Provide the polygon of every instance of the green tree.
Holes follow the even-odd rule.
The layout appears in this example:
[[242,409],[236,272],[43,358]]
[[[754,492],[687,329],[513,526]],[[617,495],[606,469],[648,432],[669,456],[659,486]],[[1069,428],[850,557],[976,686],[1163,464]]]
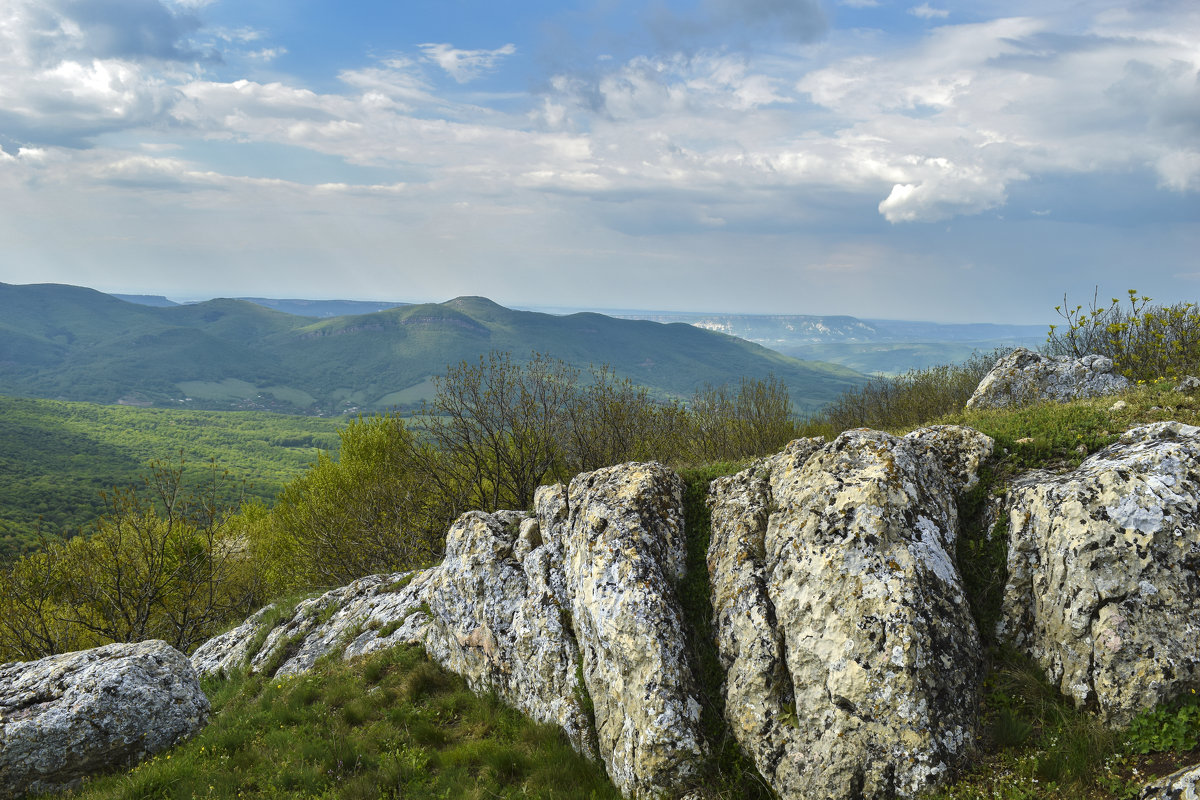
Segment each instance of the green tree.
[[229,621],[247,614],[261,598],[253,571],[246,559],[244,543],[229,533],[226,511],[216,500],[225,494],[229,476],[211,463],[206,481],[200,487],[189,487],[183,479],[185,463],[182,457],[175,463],[156,462],[141,486],[118,489],[104,495],[105,511],[89,534],[64,541],[43,543],[43,550],[20,559],[0,576],[0,649],[10,658],[33,658],[105,643],[162,639],[185,651],[207,638]]
[[438,395],[424,408],[431,442],[442,456],[442,470],[436,477],[447,494],[455,494],[464,507],[488,510],[530,508],[535,490],[553,476],[562,477],[563,443],[568,438],[566,409],[576,396],[579,371],[566,363],[535,353],[527,364],[514,363],[509,353],[492,352],[475,363],[465,361],[448,369],[446,375],[435,380]]
[[321,453],[317,463],[282,491],[271,514],[250,508],[243,519],[257,564],[263,564],[272,591],[342,584],[372,573],[408,569],[427,564],[441,554],[446,529],[462,509],[454,489],[444,493],[443,458],[430,444],[420,441],[397,414],[356,419],[340,432],[339,458]]

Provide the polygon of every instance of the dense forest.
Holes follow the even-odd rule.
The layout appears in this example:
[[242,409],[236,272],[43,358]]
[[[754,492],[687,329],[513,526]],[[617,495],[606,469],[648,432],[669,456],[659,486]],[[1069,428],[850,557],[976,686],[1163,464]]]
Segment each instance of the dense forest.
[[318,451],[336,452],[342,420],[290,416],[261,412],[219,412],[140,408],[5,397],[0,397],[0,563],[6,563],[36,545],[38,531],[50,536],[69,534],[99,518],[105,506],[100,492],[143,480],[152,461],[184,461],[188,478],[196,478],[213,463],[236,478],[228,484],[221,502],[233,504],[242,496],[271,502],[284,485],[317,459]]

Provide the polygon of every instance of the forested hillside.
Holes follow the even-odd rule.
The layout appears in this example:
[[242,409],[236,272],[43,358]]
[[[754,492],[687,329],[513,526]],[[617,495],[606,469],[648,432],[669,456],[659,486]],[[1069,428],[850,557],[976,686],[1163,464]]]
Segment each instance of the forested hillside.
[[[270,414],[148,409],[31,399],[0,398],[0,563],[6,563],[35,544],[39,523],[44,534],[68,533],[100,516],[104,507],[99,492],[142,480],[152,460],[178,461],[181,453],[193,478],[215,461],[219,470],[230,470],[229,492],[272,501],[281,488],[317,458],[318,450],[337,450],[337,431],[344,421]],[[238,498],[224,495],[220,501],[229,504]]]
[[161,307],[132,304],[89,289],[58,285],[0,286],[0,394],[150,406],[268,410],[317,415],[399,408],[412,412],[435,393],[430,380],[449,366],[500,350],[524,362],[534,351],[578,365],[604,364],[663,399],[688,397],[706,384],[713,386],[774,375],[787,386],[796,410],[811,411],[864,382],[866,377],[845,367],[797,360],[740,339],[687,325],[616,319],[591,312],[562,316],[510,310],[481,297],[464,297],[439,304],[404,306],[374,313],[317,320],[276,311],[242,300],[214,300],[198,304]]

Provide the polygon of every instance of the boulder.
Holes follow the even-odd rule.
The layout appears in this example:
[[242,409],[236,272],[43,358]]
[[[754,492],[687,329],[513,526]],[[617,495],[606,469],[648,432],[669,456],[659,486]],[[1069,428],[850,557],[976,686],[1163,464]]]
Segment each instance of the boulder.
[[1110,358],[1098,355],[1089,355],[1076,359],[1066,356],[1057,357],[1042,355],[1024,348],[1018,348],[997,361],[991,370],[982,380],[966,404],[966,408],[1000,408],[1042,400],[1064,401],[1116,393],[1128,388],[1130,382],[1124,377],[1113,373],[1114,365]]
[[236,629],[201,645],[192,659],[207,674],[244,668],[280,675],[302,674],[327,655],[349,658],[401,643],[422,644],[434,661],[465,678],[474,691],[494,691],[502,700],[537,720],[559,725],[579,752],[602,759],[612,780],[627,797],[677,796],[697,774],[704,754],[695,684],[686,659],[682,620],[674,588],[685,566],[681,479],[659,464],[627,464],[577,476],[570,484],[540,488],[535,498],[536,512],[470,512],[459,519],[447,534],[445,560],[438,566],[420,572],[370,576],[301,603],[289,614],[261,611]]
[[10,798],[72,787],[86,776],[120,766],[127,766],[192,736],[207,722],[210,707],[188,658],[164,642],[152,640],[135,644],[114,644],[94,649],[47,657],[34,662],[0,664],[0,797]]
[[1195,765],[1183,769],[1154,781],[1146,785],[1138,796],[1138,800],[1198,800],[1200,794],[1197,790],[1197,784],[1200,780],[1200,765]]
[[904,438],[869,430],[847,431],[832,442],[804,438],[737,475],[716,480],[711,487],[712,535],[708,555],[718,649],[726,671],[726,716],[737,739],[780,798],[888,798],[914,795],[941,782],[974,744],[977,724],[976,697],[981,669],[980,642],[953,558],[959,522],[955,496],[975,480],[979,464],[991,454],[992,439],[967,428],[943,427],[917,431]]
[[1009,539],[1008,570],[1001,634],[1030,655],[1058,687],[1080,706],[1094,705],[1107,722],[1124,724],[1140,711],[1200,687],[1200,428],[1171,421],[1130,428],[1116,443],[1088,457],[1077,469],[1060,475],[1037,470],[1013,481],[1006,498]]
[[606,468],[577,476],[564,493],[562,487],[543,487],[534,499],[546,538],[561,547],[568,608],[582,656],[583,680],[594,704],[596,729],[608,774],[625,797],[674,796],[698,775],[704,752],[696,683],[687,660],[683,618],[673,587],[685,574],[686,546],[683,519],[683,481],[658,463]]

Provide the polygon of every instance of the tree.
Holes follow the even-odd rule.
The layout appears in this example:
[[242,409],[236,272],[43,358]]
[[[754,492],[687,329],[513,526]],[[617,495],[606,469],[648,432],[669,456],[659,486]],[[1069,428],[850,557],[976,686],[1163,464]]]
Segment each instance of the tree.
[[446,529],[463,509],[453,491],[443,493],[443,458],[434,448],[418,439],[395,414],[354,420],[342,432],[337,461],[322,452],[316,464],[285,488],[266,522],[249,517],[252,545],[257,563],[290,565],[282,570],[270,570],[268,581],[276,592],[311,586],[339,585],[371,573],[404,570],[426,565],[441,554]]
[[509,354],[493,351],[474,364],[465,360],[434,381],[438,391],[433,401],[424,407],[430,440],[443,457],[441,474],[437,477],[446,492],[457,495],[465,507],[487,510],[531,508],[534,491],[552,475],[562,476],[563,455],[561,443],[566,439],[567,408],[576,393],[579,371],[563,362],[536,353],[523,365],[514,363]]
[[182,455],[177,463],[154,462],[141,487],[133,486],[104,494],[105,512],[89,534],[58,542],[44,542],[42,551],[22,558],[0,577],[0,645],[11,657],[32,658],[105,643],[162,639],[185,652],[231,620],[249,613],[260,599],[253,571],[244,557],[244,543],[230,535],[224,523],[228,512],[216,503],[230,477],[213,463],[202,487],[188,487],[183,480],[185,462]]

